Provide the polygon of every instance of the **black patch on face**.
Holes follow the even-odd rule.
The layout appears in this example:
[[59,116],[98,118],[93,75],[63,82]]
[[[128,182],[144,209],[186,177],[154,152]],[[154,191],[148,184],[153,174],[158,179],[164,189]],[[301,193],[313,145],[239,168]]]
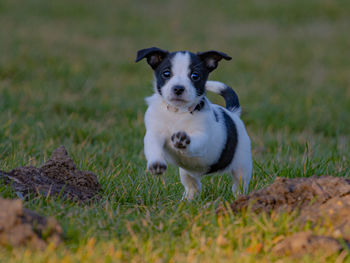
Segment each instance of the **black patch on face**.
[[169,81],[172,76],[171,74],[171,77],[167,79],[162,76],[162,73],[166,70],[170,70],[168,71],[172,72],[171,69],[172,67],[171,60],[174,56],[177,53],[173,52],[175,53],[170,53],[168,56],[163,59],[162,63],[158,66],[154,72],[156,81],[157,92],[158,91],[161,96],[162,94],[162,87]]
[[217,162],[211,165],[207,174],[216,172],[225,169],[231,162],[234,156],[237,145],[238,140],[237,137],[237,130],[235,125],[233,121],[229,115],[223,110],[221,109],[222,116],[223,116],[226,128],[226,141],[225,146],[221,153],[220,157]]
[[[203,62],[198,56],[190,52],[186,52],[189,54],[190,58],[189,73],[188,77],[191,81],[193,86],[196,90],[196,96],[202,96],[205,92],[205,84],[208,78],[209,72],[205,66]],[[164,58],[160,65],[155,69],[155,74],[157,91],[162,95],[162,87],[172,78],[172,74],[170,78],[166,79],[161,74],[166,70],[172,71],[172,65],[171,60],[176,54],[180,52],[185,53],[185,51],[179,51],[179,52],[171,52],[168,56]],[[199,80],[193,80],[191,77],[192,73],[196,73],[200,76]]]
[[[202,96],[205,92],[205,84],[208,78],[209,72],[205,66],[202,60],[196,55],[190,52],[189,51],[190,58],[190,62],[189,69],[190,67],[189,75],[190,76],[188,76],[196,90],[196,95],[198,96]],[[191,77],[192,73],[196,73],[199,74],[200,78],[199,80],[193,80]]]

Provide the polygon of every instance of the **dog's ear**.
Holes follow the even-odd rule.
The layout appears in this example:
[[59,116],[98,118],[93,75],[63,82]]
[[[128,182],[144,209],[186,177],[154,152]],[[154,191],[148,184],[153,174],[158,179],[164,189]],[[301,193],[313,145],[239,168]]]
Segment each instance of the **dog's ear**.
[[143,49],[138,51],[137,54],[136,62],[140,61],[141,60],[146,57],[147,59],[148,64],[152,67],[153,70],[155,70],[163,60],[169,53],[170,52],[154,47],[150,48]]
[[223,59],[227,60],[231,60],[232,58],[226,54],[222,52],[216,51],[211,50],[211,51],[202,52],[198,52],[197,55],[204,63],[204,64],[210,73],[212,71],[218,66],[218,62]]

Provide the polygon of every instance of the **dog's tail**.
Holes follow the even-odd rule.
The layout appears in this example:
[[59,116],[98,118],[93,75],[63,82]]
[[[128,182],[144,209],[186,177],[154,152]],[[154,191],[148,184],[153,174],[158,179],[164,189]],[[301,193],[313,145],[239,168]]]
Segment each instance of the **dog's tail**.
[[220,95],[225,99],[226,107],[228,110],[239,115],[241,114],[241,109],[238,97],[234,90],[230,87],[221,82],[215,81],[207,81],[206,84],[206,89],[212,92]]

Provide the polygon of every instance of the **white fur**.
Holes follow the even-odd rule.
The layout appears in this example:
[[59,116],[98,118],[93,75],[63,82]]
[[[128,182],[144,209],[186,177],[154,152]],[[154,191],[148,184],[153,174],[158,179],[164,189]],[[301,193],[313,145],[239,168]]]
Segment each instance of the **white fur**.
[[[218,160],[225,145],[226,141],[226,127],[223,119],[221,117],[218,122],[213,113],[214,109],[218,112],[224,108],[210,103],[206,98],[206,108],[193,114],[189,114],[188,107],[198,104],[201,98],[197,98],[194,87],[188,77],[189,73],[188,67],[190,62],[188,54],[184,53],[177,53],[172,62],[173,66],[172,69],[173,76],[162,88],[162,96],[157,93],[146,99],[148,106],[145,117],[146,134],[144,140],[144,150],[147,161],[148,170],[156,163],[166,164],[168,162],[172,163],[180,167],[180,175],[181,181],[185,188],[185,192],[183,198],[192,199],[200,192],[201,187],[200,178],[208,171],[208,167]],[[233,176],[233,185],[232,189],[234,194],[238,192],[240,184],[246,192],[247,191],[252,171],[252,166],[250,141],[244,125],[239,116],[239,113],[231,112],[225,109],[223,110],[232,118],[237,130],[238,141],[233,160],[223,172],[231,172]],[[171,88],[175,85],[183,85],[185,89],[184,97],[188,103],[183,103],[175,106],[181,109],[177,111],[169,110],[169,104],[174,106],[171,100]],[[171,139],[172,135],[180,131],[184,131],[190,138],[190,142],[187,148],[183,149],[177,149]],[[220,88],[227,86],[219,82],[208,81],[206,87],[210,90],[220,94]]]
[[[182,109],[191,107],[197,104],[201,99],[201,97],[196,96],[196,91],[192,84],[191,80],[188,77],[189,73],[190,57],[188,53],[178,52],[172,59],[172,65],[173,65],[171,69],[173,76],[162,88],[162,94],[166,102],[171,105],[175,106]],[[187,102],[180,102],[172,101],[175,97],[171,89],[176,85],[185,86],[185,90],[181,97]]]
[[214,93],[218,94],[222,93],[220,92],[226,88],[226,86],[224,83],[217,81],[207,81],[206,84],[206,89]]

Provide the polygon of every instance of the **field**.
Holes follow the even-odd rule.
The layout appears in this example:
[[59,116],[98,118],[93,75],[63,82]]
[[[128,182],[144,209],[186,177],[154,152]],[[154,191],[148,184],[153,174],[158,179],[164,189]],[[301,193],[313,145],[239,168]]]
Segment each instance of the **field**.
[[[222,81],[233,87],[238,94],[243,110],[242,117],[252,141],[254,172],[250,191],[264,187],[273,181],[276,176],[295,177],[318,175],[350,176],[350,33],[350,2],[345,0],[223,1],[182,1],[133,1],[119,0],[87,1],[1,0],[0,6],[0,171],[26,165],[40,166],[58,146],[65,145],[79,168],[95,172],[103,188],[99,202],[84,206],[68,201],[34,197],[25,202],[25,206],[41,214],[54,216],[64,228],[65,243],[57,249],[50,246],[44,251],[32,251],[28,249],[0,249],[0,262],[274,262],[281,259],[269,253],[276,241],[300,229],[298,225],[293,224],[291,216],[283,214],[270,219],[265,216],[242,215],[216,216],[216,204],[226,204],[233,201],[230,175],[204,178],[201,196],[192,202],[180,202],[183,190],[176,168],[171,166],[164,176],[153,176],[145,172],[146,163],[143,152],[145,97],[152,94],[152,73],[146,62],[134,63],[137,50],[154,45],[164,49],[202,51],[214,49],[226,52],[234,58],[231,62],[222,62],[210,78]],[[334,255],[329,258],[305,256],[302,262],[350,262],[350,256]],[[14,193],[0,182],[0,194],[4,197],[17,197]],[[212,101],[222,104],[223,100],[216,95],[207,94]],[[301,262],[292,258],[282,258],[283,262]],[[321,233],[326,230],[321,228],[314,231]]]

